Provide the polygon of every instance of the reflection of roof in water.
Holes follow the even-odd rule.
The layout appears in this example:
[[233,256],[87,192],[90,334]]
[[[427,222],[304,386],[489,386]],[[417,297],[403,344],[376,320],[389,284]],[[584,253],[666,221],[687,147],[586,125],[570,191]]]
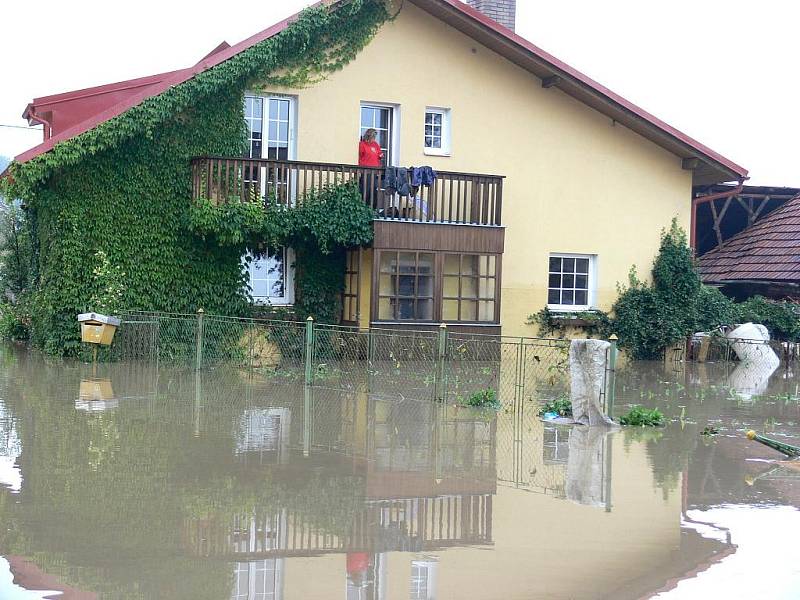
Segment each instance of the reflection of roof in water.
[[680,545],[671,553],[669,562],[660,564],[650,573],[631,581],[603,597],[616,600],[631,599],[647,599],[675,588],[680,581],[692,578],[737,551],[737,546],[731,543],[729,533],[725,530],[709,524],[700,523],[684,517],[681,523]]

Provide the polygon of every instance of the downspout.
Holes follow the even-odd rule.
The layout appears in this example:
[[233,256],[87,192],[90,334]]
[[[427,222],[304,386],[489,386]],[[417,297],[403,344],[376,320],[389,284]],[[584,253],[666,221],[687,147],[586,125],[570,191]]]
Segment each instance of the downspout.
[[44,140],[42,141],[47,141],[51,136],[52,124],[46,119],[38,115],[32,110],[27,113],[26,117],[29,121],[33,121],[43,125]]
[[690,246],[692,251],[696,253],[696,248],[697,236],[696,232],[697,222],[697,209],[700,204],[726,198],[740,194],[743,191],[744,179],[739,179],[739,184],[737,187],[718,193],[696,197],[692,199],[692,204],[690,228]]

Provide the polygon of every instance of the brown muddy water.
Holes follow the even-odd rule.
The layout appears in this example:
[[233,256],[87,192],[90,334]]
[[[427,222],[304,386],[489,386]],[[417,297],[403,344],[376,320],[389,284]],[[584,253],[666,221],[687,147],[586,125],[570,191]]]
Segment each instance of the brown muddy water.
[[[306,394],[298,379],[219,369],[203,373],[137,364],[87,365],[61,363],[16,350],[0,349],[0,598],[7,600],[59,597],[69,599],[117,598],[256,599],[484,599],[800,598],[800,470],[769,449],[743,438],[749,428],[800,444],[800,376],[781,367],[768,378],[742,377],[733,364],[677,365],[635,364],[619,370],[616,414],[633,402],[661,408],[671,420],[663,429],[623,429],[612,434],[540,422],[535,401],[524,400],[495,414],[408,398],[399,387],[381,390],[352,380],[338,391],[322,384]],[[705,426],[719,429],[718,435],[702,436]]]

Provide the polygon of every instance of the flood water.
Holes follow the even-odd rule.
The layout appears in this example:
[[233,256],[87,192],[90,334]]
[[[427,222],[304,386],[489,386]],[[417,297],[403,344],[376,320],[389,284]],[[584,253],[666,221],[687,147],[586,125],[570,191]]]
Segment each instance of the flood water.
[[[635,402],[660,409],[670,418],[667,428],[625,429],[611,433],[545,424],[537,416],[536,400],[526,399],[495,414],[415,399],[398,389],[378,390],[353,382],[345,391],[319,386],[307,391],[297,379],[220,368],[203,372],[133,364],[67,364],[13,349],[0,349],[0,598],[293,599],[555,599],[800,598],[800,563],[795,545],[800,537],[800,470],[777,453],[743,437],[749,428],[800,444],[800,376],[782,367],[766,378],[743,377],[732,364],[634,364],[619,368],[616,415]],[[718,435],[701,435],[706,426],[718,429]]]

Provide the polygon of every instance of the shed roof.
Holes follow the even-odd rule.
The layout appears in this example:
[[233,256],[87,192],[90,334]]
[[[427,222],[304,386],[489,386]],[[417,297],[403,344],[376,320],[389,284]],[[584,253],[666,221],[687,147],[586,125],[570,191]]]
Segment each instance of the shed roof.
[[[542,79],[551,78],[554,86],[659,145],[683,159],[698,159],[697,165],[693,165],[695,185],[735,180],[747,177],[747,170],[661,120],[605,87],[459,0],[409,0],[414,4]],[[50,150],[58,143],[75,137],[119,115],[150,97],[157,95],[225,61],[256,44],[278,34],[299,17],[299,12],[231,47],[222,47],[188,68],[173,72],[113,105],[103,109],[71,127],[55,134],[49,139],[16,157],[17,162],[23,163]],[[347,0],[322,0],[319,4],[337,5]],[[25,111],[36,111],[36,100]]]
[[800,193],[759,221],[730,238],[721,246],[698,258],[698,265],[701,278],[705,283],[723,283],[739,281],[778,282],[800,282]]

